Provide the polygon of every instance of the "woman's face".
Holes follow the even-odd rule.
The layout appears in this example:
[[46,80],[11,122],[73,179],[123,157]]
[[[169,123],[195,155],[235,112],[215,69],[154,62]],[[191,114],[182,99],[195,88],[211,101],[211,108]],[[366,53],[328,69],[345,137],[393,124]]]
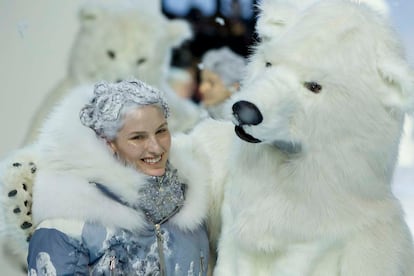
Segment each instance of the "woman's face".
[[224,84],[221,79],[219,75],[209,70],[201,70],[201,82],[199,87],[199,91],[202,97],[201,101],[204,105],[208,107],[210,106],[214,106],[222,102],[228,98],[231,94],[228,88]]
[[134,165],[138,171],[151,176],[160,176],[165,173],[166,165],[169,155],[171,143],[171,137],[166,120],[160,107],[153,105],[135,108],[127,113],[124,119],[124,125],[118,133],[117,138],[113,141],[109,142],[110,146],[120,159]]

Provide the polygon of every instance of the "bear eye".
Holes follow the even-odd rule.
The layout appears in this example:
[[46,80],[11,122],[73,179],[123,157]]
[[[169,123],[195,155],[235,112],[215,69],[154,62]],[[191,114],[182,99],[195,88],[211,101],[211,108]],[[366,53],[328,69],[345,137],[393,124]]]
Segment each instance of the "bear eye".
[[136,65],[140,65],[146,62],[147,59],[145,58],[141,58],[139,59],[138,59],[136,63],[138,64]]
[[322,91],[322,86],[319,84],[315,82],[305,82],[304,85],[307,89],[316,94],[320,93],[321,89]]
[[108,49],[107,54],[109,57],[109,58],[114,59],[115,59],[116,56],[114,51],[110,50],[109,51]]
[[270,62],[266,62],[265,66],[267,67],[271,67],[272,65],[272,63]]

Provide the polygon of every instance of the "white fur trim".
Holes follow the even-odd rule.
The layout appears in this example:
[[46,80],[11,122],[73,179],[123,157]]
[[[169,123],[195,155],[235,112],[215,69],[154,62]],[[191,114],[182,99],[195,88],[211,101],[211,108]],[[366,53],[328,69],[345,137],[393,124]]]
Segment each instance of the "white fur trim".
[[86,180],[70,173],[60,172],[52,172],[44,169],[39,172],[34,186],[33,197],[33,219],[36,225],[44,220],[61,218],[68,219],[88,220],[94,222],[98,222],[108,227],[113,227],[118,226],[130,230],[137,230],[145,224],[145,220],[142,214],[115,201],[102,193],[95,185],[90,183]]
[[[55,109],[41,131],[37,146],[42,171],[39,171],[35,184],[33,198],[33,213],[35,224],[47,219],[60,218],[90,220],[97,221],[107,226],[118,226],[128,229],[136,229],[142,226],[146,222],[142,214],[124,206],[105,196],[89,182],[96,182],[104,185],[124,201],[134,205],[139,199],[138,191],[149,177],[138,172],[134,168],[126,167],[115,159],[105,142],[99,139],[92,130],[82,125],[79,119],[79,111],[91,96],[93,90],[91,86],[82,86],[72,91],[70,95],[59,105]],[[172,220],[179,227],[186,229],[192,229],[202,223],[205,217],[207,207],[207,198],[203,184],[203,172],[199,177],[200,169],[195,169],[190,163],[192,157],[183,151],[177,151],[171,154],[172,165],[178,169],[179,176],[185,179],[188,186],[185,205],[182,209]],[[110,215],[107,210],[111,210]]]

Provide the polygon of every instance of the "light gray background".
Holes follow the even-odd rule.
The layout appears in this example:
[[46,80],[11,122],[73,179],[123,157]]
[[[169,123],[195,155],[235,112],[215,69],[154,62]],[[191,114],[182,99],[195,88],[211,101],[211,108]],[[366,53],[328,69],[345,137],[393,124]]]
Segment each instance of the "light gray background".
[[[65,76],[68,54],[78,28],[77,9],[82,0],[61,1],[51,0],[0,0],[0,127],[1,131],[0,150],[0,160],[20,146],[23,140],[31,118],[46,94]],[[391,11],[392,20],[405,45],[410,62],[414,65],[414,0],[389,0]],[[0,251],[0,275],[25,275],[13,269],[9,259]],[[173,0],[178,3],[185,0]]]

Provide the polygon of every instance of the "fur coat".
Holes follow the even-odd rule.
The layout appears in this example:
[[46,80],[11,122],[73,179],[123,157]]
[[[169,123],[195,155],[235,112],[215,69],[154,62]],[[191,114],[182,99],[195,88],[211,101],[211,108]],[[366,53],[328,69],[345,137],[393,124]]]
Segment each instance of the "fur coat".
[[[142,212],[131,208],[104,194],[91,183],[101,183],[121,201],[132,205],[141,199],[137,191],[146,183],[147,177],[134,169],[127,167],[115,160],[104,141],[99,139],[92,130],[81,125],[78,112],[91,96],[93,89],[88,86],[77,88],[54,109],[42,129],[37,142],[30,147],[30,153],[37,167],[37,171],[33,186],[33,204],[32,209],[33,227],[37,227],[31,239],[28,258],[29,268],[33,273],[38,269],[48,269],[57,273],[72,273],[87,270],[101,273],[103,267],[109,268],[115,264],[111,258],[115,258],[117,265],[129,259],[129,264],[122,267],[137,268],[144,273],[151,271],[151,255],[157,246],[154,226],[149,224]],[[198,162],[189,162],[193,154],[191,147],[173,143],[170,155],[170,161],[173,167],[177,169],[180,181],[186,184],[185,201],[181,210],[161,226],[164,240],[163,253],[166,257],[166,267],[168,276],[174,273],[206,273],[208,261],[208,244],[205,226],[208,207],[207,179],[210,172]],[[58,260],[44,254],[35,248],[40,246],[44,251],[57,249],[47,245],[46,236],[64,244],[62,253],[76,255],[69,264],[55,256]],[[118,249],[123,238],[124,247],[135,248],[121,254]],[[131,258],[131,254],[145,256],[140,259]],[[136,243],[145,239],[149,241],[145,244]],[[169,243],[168,237],[176,241]],[[91,263],[100,265],[94,268]],[[141,252],[144,247],[148,252]]]

